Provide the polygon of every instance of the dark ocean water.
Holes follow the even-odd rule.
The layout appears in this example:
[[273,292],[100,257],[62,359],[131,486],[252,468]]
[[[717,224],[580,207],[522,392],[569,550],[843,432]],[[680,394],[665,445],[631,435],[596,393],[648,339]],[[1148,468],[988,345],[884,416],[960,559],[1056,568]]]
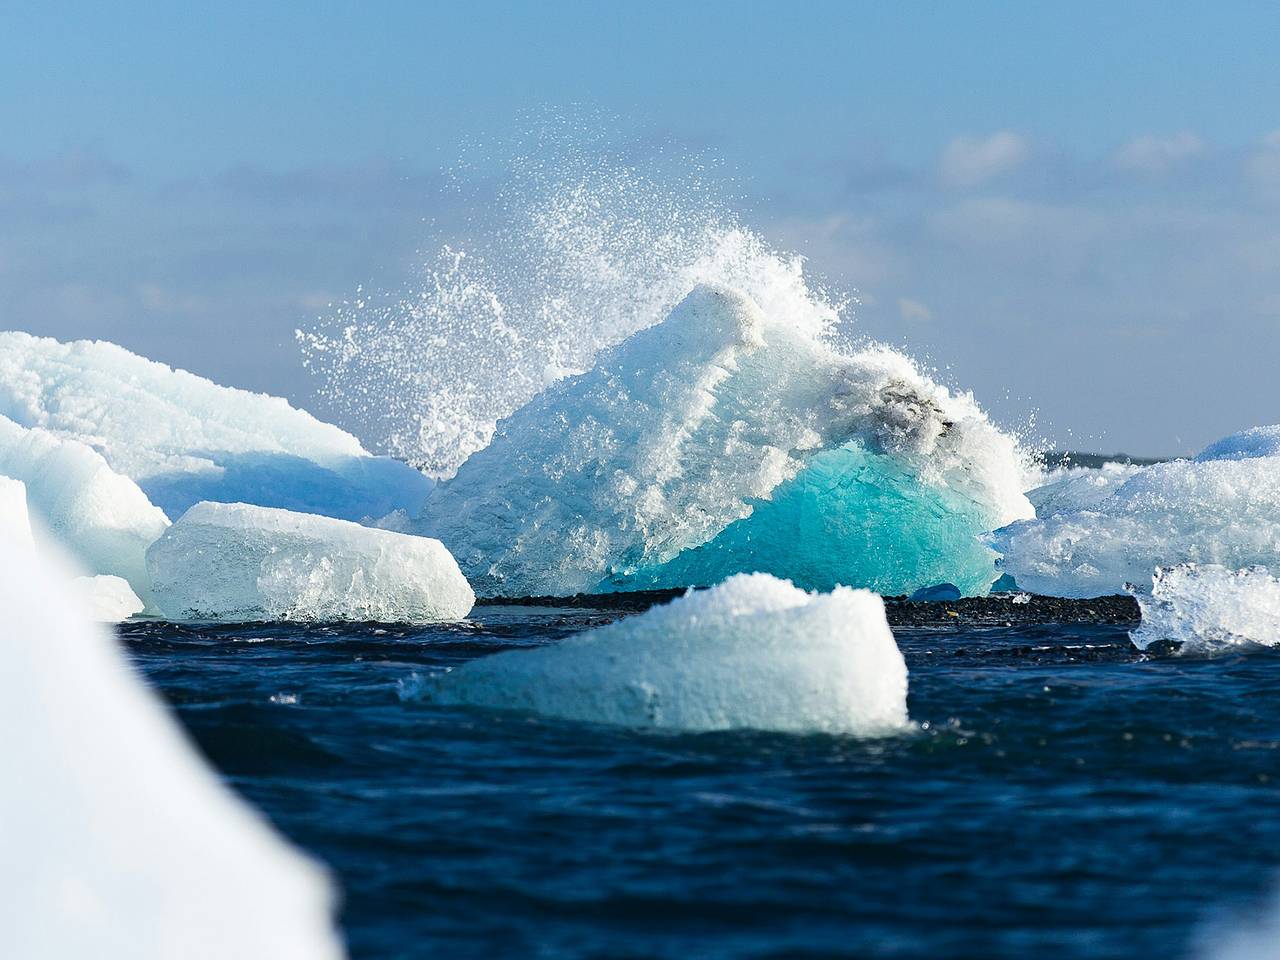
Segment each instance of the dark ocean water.
[[1142,659],[1129,645],[1124,627],[1088,625],[894,630],[911,670],[910,712],[920,732],[887,740],[750,733],[679,735],[640,732],[435,706],[413,700],[414,677],[502,649],[546,643],[618,614],[518,607],[480,607],[469,623],[428,629],[125,626],[128,649],[212,762],[291,839],[331,866],[344,892],[342,923],[353,958],[652,957],[1152,958],[1189,956],[1206,921],[1258,908],[1280,864],[1280,656],[1256,653],[1212,660]]

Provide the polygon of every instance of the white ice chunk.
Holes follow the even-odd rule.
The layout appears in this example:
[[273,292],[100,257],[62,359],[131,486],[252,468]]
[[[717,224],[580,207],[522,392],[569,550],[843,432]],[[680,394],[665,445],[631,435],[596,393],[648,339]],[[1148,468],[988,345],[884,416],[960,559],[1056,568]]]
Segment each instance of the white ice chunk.
[[1235,571],[1216,565],[1184,564],[1155,572],[1150,595],[1138,595],[1143,621],[1131,635],[1133,642],[1142,650],[1159,641],[1170,641],[1179,644],[1181,653],[1211,654],[1246,646],[1280,646],[1280,582],[1261,567]]
[[3,749],[4,789],[0,791],[0,920],[6,957],[113,960],[335,960],[342,952],[332,928],[329,886],[317,868],[283,844],[260,816],[248,809],[203,765],[164,710],[132,673],[114,639],[92,624],[61,572],[51,573],[31,552],[0,541],[0,608],[4,613],[4,669],[0,673],[0,727],[10,732]]
[[1107,495],[1063,507],[1039,519],[1015,523],[993,534],[988,541],[1003,555],[1002,568],[1014,577],[1021,588],[1043,594],[1083,597],[1120,593],[1127,584],[1146,585],[1155,569],[1185,563],[1218,564],[1235,570],[1256,565],[1280,567],[1280,459],[1271,445],[1280,428],[1258,428],[1216,443],[1193,461],[1179,460],[1137,469]]
[[88,610],[91,617],[96,623],[118,623],[144,611],[145,606],[129,586],[128,582],[117,576],[99,575],[91,577],[77,577],[72,582],[72,587],[81,598],[82,606]]
[[535,712],[579,721],[699,731],[744,728],[802,733],[811,732],[874,735],[903,730],[907,724],[907,669],[886,621],[881,599],[868,591],[840,588],[828,594],[811,594],[765,574],[743,574],[707,591],[693,592],[666,605],[536,650],[511,651],[471,661],[451,673],[427,680],[422,692],[433,702]]
[[21,481],[5,476],[0,476],[0,543],[30,547],[32,543],[32,534],[27,506],[25,486]]
[[1131,464],[1107,463],[1098,468],[1082,467],[1064,467],[1047,472],[1035,488],[1026,493],[1035,510],[1036,518],[1041,519],[1060,513],[1094,508],[1109,497],[1127,480],[1143,468]]
[[884,349],[842,354],[784,310],[768,313],[743,294],[726,288],[699,286],[665,319],[603,354],[591,372],[555,384],[500,424],[489,446],[471,456],[452,479],[437,485],[424,511],[420,531],[445,541],[480,594],[512,596],[713,584],[736,572],[765,571],[815,589],[847,584],[900,594],[941,582],[955,583],[966,594],[985,593],[996,577],[992,555],[974,537],[1033,511],[1022,492],[1023,469],[1014,440],[993,427],[968,395],[956,396],[925,378],[907,358]]
[[0,415],[0,474],[23,481],[37,537],[47,534],[77,559],[85,572],[122,577],[139,597],[149,601],[150,585],[145,566],[145,550],[169,525],[166,517],[132,480],[113,471],[99,453],[76,441],[65,439],[42,429],[26,429]]
[[199,503],[188,511],[146,552],[157,605],[163,615],[173,620],[429,622],[464,618],[474,603],[474,594],[450,553],[439,541],[362,526],[348,521],[241,504]]
[[1280,960],[1280,893],[1273,896],[1265,912],[1259,916],[1241,916],[1233,927],[1228,927],[1221,923],[1211,925],[1202,935],[1203,947],[1197,954],[1203,960]]
[[353,519],[382,516],[396,509],[418,510],[430,488],[430,481],[402,462],[369,456],[355,437],[292,406],[284,399],[221,386],[196,375],[142,358],[112,343],[84,341],[63,343],[14,331],[0,333],[0,413],[27,427],[43,427],[63,437],[79,440],[99,451],[114,470],[136,481],[154,502],[174,518],[200,500],[239,501]]

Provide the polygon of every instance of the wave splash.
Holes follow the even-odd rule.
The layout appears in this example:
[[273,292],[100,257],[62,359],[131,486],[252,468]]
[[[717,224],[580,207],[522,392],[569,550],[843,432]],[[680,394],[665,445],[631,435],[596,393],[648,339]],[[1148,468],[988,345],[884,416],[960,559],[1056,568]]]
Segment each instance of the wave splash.
[[740,222],[697,158],[679,158],[676,163],[626,161],[616,153],[567,145],[555,129],[509,161],[497,195],[483,198],[484,208],[496,211],[493,221],[458,242],[444,243],[402,290],[358,294],[298,336],[305,366],[317,376],[319,397],[372,447],[401,459],[438,478],[451,476],[468,456],[490,443],[496,424],[555,381],[590,368],[599,352],[662,320],[699,283],[739,289],[768,312],[827,335],[837,327],[844,303],[805,280],[802,257],[778,252]]

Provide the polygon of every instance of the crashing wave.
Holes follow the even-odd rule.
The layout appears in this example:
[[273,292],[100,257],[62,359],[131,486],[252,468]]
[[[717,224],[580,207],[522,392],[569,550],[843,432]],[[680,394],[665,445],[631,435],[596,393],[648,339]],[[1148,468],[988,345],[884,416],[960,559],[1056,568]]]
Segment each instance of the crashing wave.
[[0,706],[0,725],[22,734],[5,738],[5,788],[0,794],[0,882],[5,956],[20,958],[94,957],[100,960],[227,960],[335,960],[343,954],[332,926],[330,887],[319,869],[286,846],[261,817],[252,812],[200,761],[162,705],[143,688],[111,636],[92,624],[60,572],[53,572],[30,551],[0,540],[0,610],[4,611],[5,665]]
[[871,735],[899,732],[907,727],[907,668],[888,626],[879,596],[845,587],[828,594],[812,595],[764,574],[737,576],[710,590],[691,593],[671,603],[539,649],[511,651],[472,661],[450,673],[418,683],[418,692],[432,702],[534,712],[564,719],[638,727],[701,731],[738,729]]
[[1183,564],[1155,571],[1150,595],[1138,595],[1142,616],[1142,623],[1131,635],[1134,644],[1144,650],[1157,643],[1168,643],[1183,653],[1206,655],[1252,646],[1280,647],[1280,582],[1261,567],[1236,571],[1215,565]]
[[289,405],[284,399],[221,386],[193,374],[142,358],[112,343],[83,341],[65,343],[17,332],[0,332],[0,415],[26,428],[42,428],[60,439],[82,442],[102,456],[113,471],[135,481],[153,503],[174,519],[198,501],[246,502],[356,520],[400,509],[417,510],[431,483],[414,469],[386,457],[372,458],[352,435]]
[[1147,584],[1156,567],[1170,567],[1181,563],[1218,564],[1232,569],[1280,564],[1280,428],[1266,427],[1231,436],[1211,446],[1193,461],[1178,460],[1137,469],[1103,496],[997,530],[988,540],[1002,556],[1003,569],[1014,577],[1021,588],[1037,593],[1073,597],[1088,597],[1122,592],[1126,584]]
[[734,289],[697,287],[662,323],[641,331],[602,356],[590,372],[555,384],[501,423],[490,444],[467,460],[453,478],[436,486],[415,529],[447,544],[480,595],[526,595],[713,584],[737,572],[765,571],[814,590],[852,584],[894,595],[949,581],[969,595],[985,593],[996,578],[992,555],[976,535],[1032,513],[1022,490],[1022,467],[1015,441],[992,426],[970,396],[953,394],[924,377],[907,358],[883,348],[842,354],[829,344],[822,314],[787,308],[788,299],[761,305]]

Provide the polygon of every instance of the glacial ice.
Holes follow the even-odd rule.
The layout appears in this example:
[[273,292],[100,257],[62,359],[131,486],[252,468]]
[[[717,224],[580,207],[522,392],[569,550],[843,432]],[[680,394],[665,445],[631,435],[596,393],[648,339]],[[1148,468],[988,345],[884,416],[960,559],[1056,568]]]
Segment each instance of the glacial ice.
[[43,429],[26,429],[0,415],[0,474],[25,482],[27,504],[38,536],[46,533],[75,557],[87,573],[120,576],[142,600],[149,601],[150,585],[145,566],[145,550],[168,527],[168,520],[133,481],[112,470],[102,456],[82,443],[58,436]]
[[27,506],[25,485],[20,481],[0,474],[0,543],[30,547],[32,543],[32,534]]
[[1170,567],[1182,563],[1217,564],[1233,569],[1280,563],[1280,427],[1250,430],[1215,443],[1193,461],[1179,460],[1133,470],[1111,489],[1114,475],[1097,497],[1077,498],[1036,519],[1014,523],[993,533],[987,540],[1003,557],[1001,565],[1024,590],[1057,596],[1084,597],[1120,593],[1127,584],[1146,585],[1157,567]]
[[81,597],[81,604],[88,612],[93,621],[101,623],[118,623],[144,611],[145,605],[130,587],[127,581],[119,577],[106,575],[76,577],[71,583],[72,589]]
[[1137,594],[1142,613],[1142,623],[1131,635],[1134,644],[1143,650],[1160,640],[1181,644],[1179,652],[1206,655],[1246,646],[1280,646],[1280,581],[1270,575],[1266,569],[1258,567],[1235,571],[1216,565],[1181,564],[1175,567],[1157,569],[1153,577],[1150,595]]
[[866,591],[840,587],[828,594],[810,594],[766,574],[740,574],[709,590],[689,593],[671,603],[539,649],[510,651],[468,662],[453,672],[423,681],[418,692],[431,702],[523,711],[588,722],[697,731],[738,729],[875,735],[899,731],[907,727],[907,668],[886,622],[881,598]]
[[430,488],[430,481],[407,465],[385,457],[371,457],[353,436],[292,406],[283,399],[220,386],[204,378],[140,357],[112,343],[84,341],[65,343],[17,332],[0,332],[0,414],[24,426],[44,428],[60,437],[81,441],[100,453],[113,470],[134,480],[157,506],[174,518],[198,501],[246,502],[355,520],[382,516],[398,508],[416,513]]
[[429,622],[464,618],[474,604],[474,594],[447,549],[436,540],[365,527],[348,521],[249,505],[203,502],[191,508],[152,545],[145,555],[159,612],[171,620]]
[[4,740],[5,787],[0,797],[0,916],[5,956],[17,958],[94,958],[98,960],[335,960],[343,954],[332,928],[330,888],[320,870],[289,848],[203,764],[155,698],[139,683],[112,637],[93,625],[60,571],[52,571],[29,550],[0,539],[0,610],[5,611],[5,664],[0,709],[0,726],[13,733]]
[[1280,960],[1280,892],[1272,896],[1264,914],[1258,916],[1242,916],[1232,928],[1219,923],[1210,926],[1202,935],[1205,945],[1196,955],[1202,960]]
[[1026,493],[1035,510],[1037,520],[1061,513],[1094,508],[1113,494],[1124,482],[1143,468],[1131,464],[1107,463],[1100,467],[1064,467],[1048,472],[1034,488]]
[[820,325],[783,308],[771,314],[737,291],[703,285],[696,288],[667,318],[603,354],[590,372],[555,384],[500,424],[490,444],[434,489],[416,529],[447,544],[480,594],[512,596],[713,584],[736,572],[764,571],[816,590],[847,584],[897,595],[942,582],[954,583],[967,595],[984,594],[996,578],[992,553],[975,536],[1033,512],[1022,492],[1023,469],[1015,441],[992,426],[969,395],[954,395],[925,378],[906,357],[880,348],[842,355],[830,346]]

